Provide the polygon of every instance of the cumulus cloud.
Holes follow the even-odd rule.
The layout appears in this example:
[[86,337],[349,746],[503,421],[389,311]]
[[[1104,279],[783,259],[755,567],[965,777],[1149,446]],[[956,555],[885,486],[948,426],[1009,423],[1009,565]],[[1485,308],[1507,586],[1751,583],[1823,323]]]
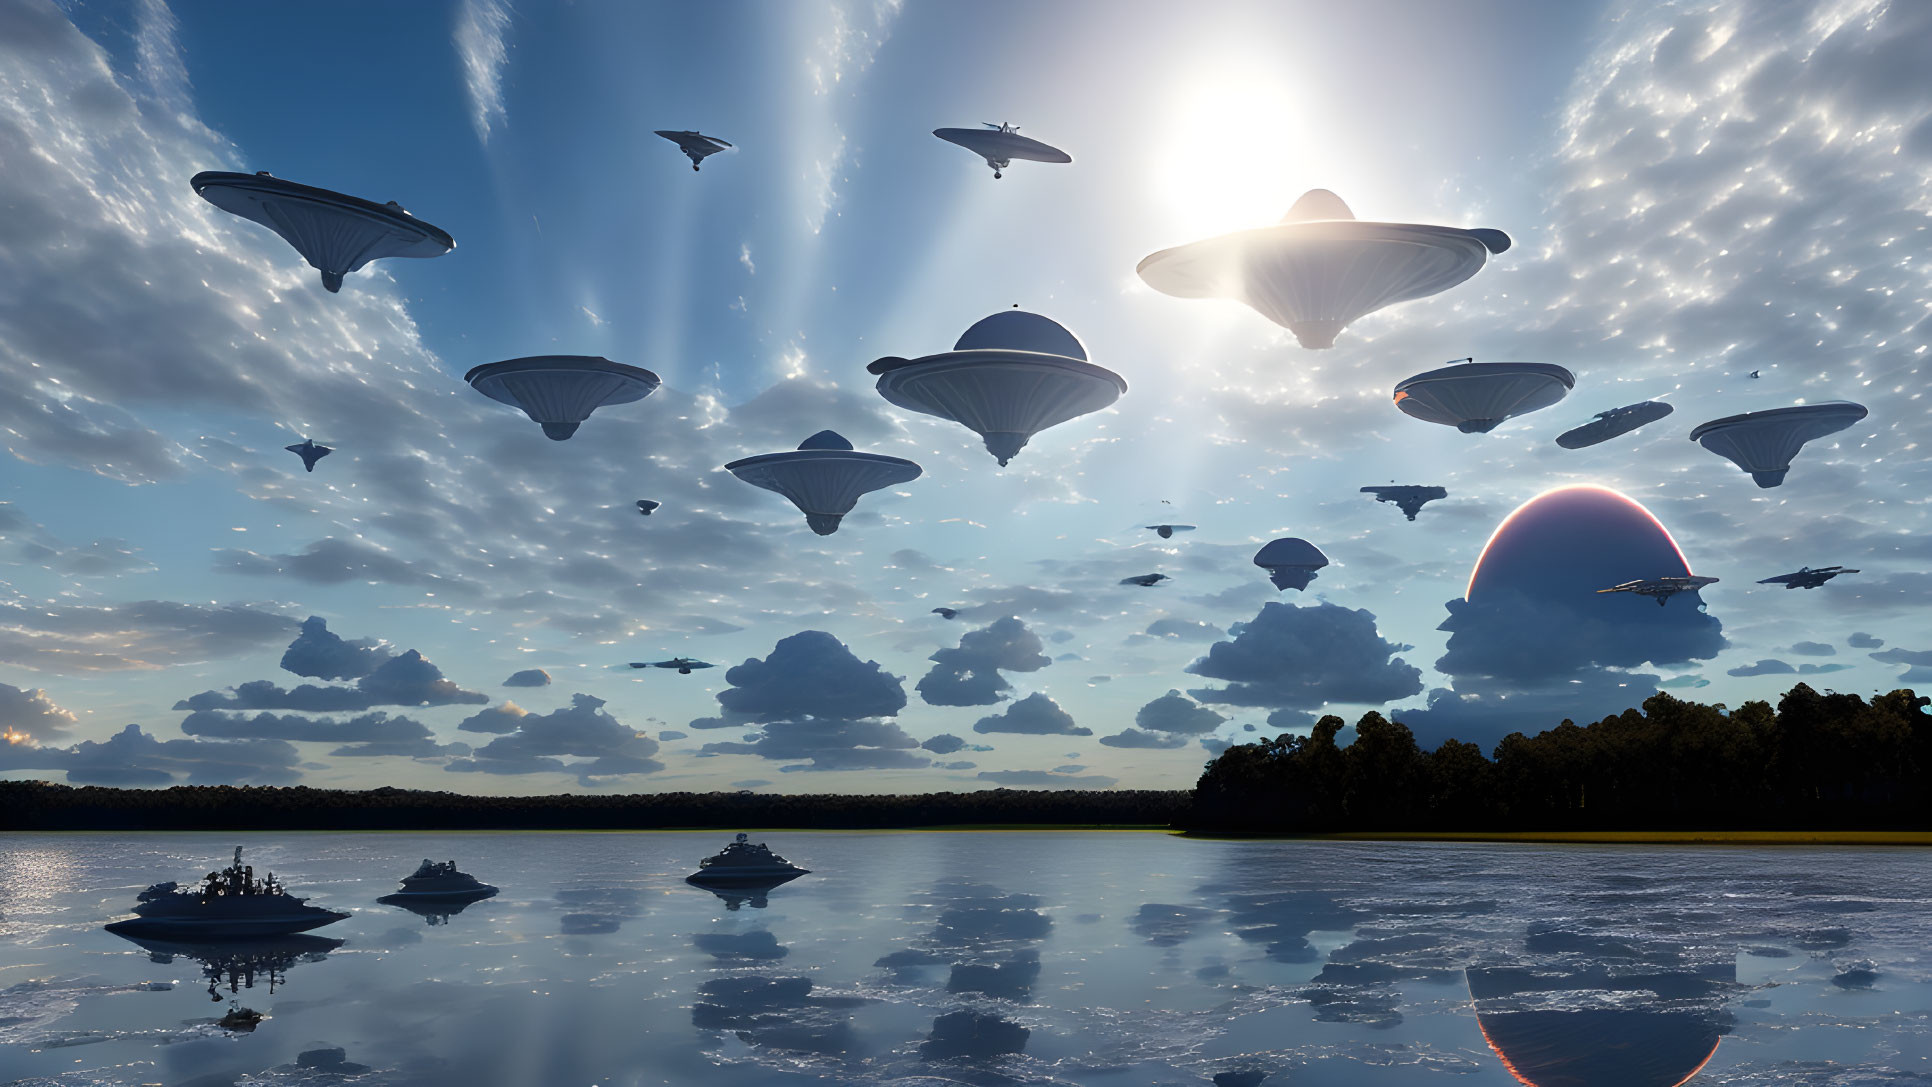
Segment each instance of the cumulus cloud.
[[921,742],[920,747],[935,754],[943,755],[952,753],[963,749],[968,745],[965,740],[957,736],[949,734],[941,734],[929,738]]
[[712,728],[810,718],[846,720],[894,716],[907,704],[901,680],[887,672],[875,661],[860,661],[844,643],[825,631],[806,630],[780,640],[766,659],[750,658],[726,671],[725,678],[730,686],[715,695],[723,711],[720,717],[692,721],[692,728]]
[[392,657],[392,652],[373,639],[349,641],[328,630],[325,619],[311,615],[301,624],[300,633],[287,648],[279,664],[283,669],[297,675],[328,680],[358,679],[368,675]]
[[1836,648],[1832,644],[1809,641],[1800,641],[1793,644],[1789,649],[1790,653],[1801,656],[1836,656]]
[[1883,648],[1885,641],[1865,632],[1853,632],[1846,641],[1851,648],[1874,649]]
[[1797,669],[1784,661],[1773,659],[1761,659],[1757,662],[1728,669],[1726,674],[1735,677],[1749,677],[1767,675],[1775,675],[1796,674]]
[[300,760],[295,748],[285,741],[260,739],[224,741],[179,740],[161,741],[132,724],[104,742],[83,741],[65,749],[0,743],[0,770],[62,770],[70,784],[128,787],[182,784],[242,784],[287,785],[300,780]]
[[1932,683],[1932,651],[1911,651],[1896,647],[1867,655],[1872,659],[1882,663],[1907,666],[1905,671],[1898,678],[1898,682],[1910,685]]
[[298,626],[292,617],[247,604],[205,605],[150,600],[110,605],[45,604],[17,598],[0,602],[0,663],[56,674],[158,669],[176,664],[222,659],[257,650],[263,642],[279,640]]
[[519,688],[532,688],[549,686],[552,681],[548,672],[540,668],[518,670],[502,682],[501,686]]
[[517,731],[528,712],[513,702],[506,701],[500,705],[486,708],[460,722],[457,727],[462,731],[499,735]]
[[1151,637],[1178,641],[1201,642],[1211,642],[1223,636],[1224,632],[1220,626],[1203,621],[1185,620],[1170,617],[1157,620],[1148,625],[1144,633]]
[[939,650],[929,658],[936,664],[917,684],[917,691],[926,703],[939,706],[986,706],[1004,700],[1011,685],[999,672],[1035,672],[1050,665],[1039,637],[1020,619],[1008,616],[962,636],[958,647]]
[[1226,687],[1189,690],[1189,694],[1202,703],[1272,708],[1285,721],[1332,703],[1378,705],[1421,692],[1420,671],[1395,655],[1407,648],[1381,638],[1373,614],[1325,603],[1303,607],[1269,601],[1253,620],[1230,627],[1231,639],[1211,645],[1207,655],[1187,666],[1188,673],[1228,682]]
[[0,682],[0,740],[11,743],[45,743],[62,739],[78,719],[76,715],[54,703],[43,689],[25,690]]
[[1120,748],[1153,749],[1172,749],[1185,746],[1189,740],[1186,736],[1143,731],[1139,729],[1129,728],[1119,733],[1100,737],[1099,742],[1106,746]]
[[1137,712],[1135,722],[1138,728],[1154,732],[1179,735],[1198,735],[1212,732],[1226,720],[1224,716],[1193,701],[1177,690],[1171,688],[1166,694],[1142,706]]
[[973,726],[975,732],[984,734],[1003,733],[1038,735],[1063,735],[1086,736],[1093,734],[1091,729],[1076,725],[1074,719],[1045,694],[1037,692],[1008,706],[1004,712],[979,719]]
[[385,661],[350,687],[303,684],[288,690],[266,680],[245,682],[227,692],[205,691],[175,704],[177,710],[233,709],[238,710],[288,709],[311,712],[357,711],[385,705],[404,706],[437,706],[488,703],[488,696],[463,689],[445,678],[436,666],[412,649]]
[[583,785],[597,785],[600,779],[655,773],[665,767],[655,759],[659,744],[644,734],[623,725],[604,709],[605,701],[584,693],[573,694],[571,705],[545,714],[524,713],[517,718],[517,728],[474,750],[470,758],[452,760],[444,766],[447,771],[511,775],[551,772],[575,774]]
[[263,713],[251,716],[210,711],[195,711],[180,723],[183,734],[219,739],[264,739],[345,745],[330,753],[334,756],[366,757],[388,755],[419,757],[469,753],[468,745],[444,745],[435,741],[428,727],[410,718],[375,712],[344,720]]
[[658,739],[663,742],[668,742],[688,738],[689,734],[685,732],[676,730],[661,730],[658,735]]

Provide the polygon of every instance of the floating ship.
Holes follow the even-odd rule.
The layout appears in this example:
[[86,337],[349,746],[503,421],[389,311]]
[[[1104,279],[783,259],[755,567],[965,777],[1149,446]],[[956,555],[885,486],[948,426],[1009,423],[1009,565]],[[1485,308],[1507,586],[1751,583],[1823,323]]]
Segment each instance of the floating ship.
[[687,882],[706,888],[723,887],[743,888],[756,887],[770,888],[809,873],[774,853],[765,844],[749,842],[747,834],[739,833],[734,841],[717,854],[700,861],[700,871],[687,877]]
[[434,862],[425,858],[415,872],[401,880],[402,889],[378,900],[386,904],[405,904],[412,901],[450,901],[480,899],[497,894],[498,888],[480,882],[468,874],[458,871],[454,861]]
[[270,936],[301,932],[348,918],[349,914],[306,905],[304,899],[293,897],[270,873],[257,880],[253,868],[242,863],[242,848],[237,846],[231,867],[207,875],[199,887],[182,891],[174,881],[150,886],[138,896],[133,918],[105,926],[109,932],[128,937],[231,939]]

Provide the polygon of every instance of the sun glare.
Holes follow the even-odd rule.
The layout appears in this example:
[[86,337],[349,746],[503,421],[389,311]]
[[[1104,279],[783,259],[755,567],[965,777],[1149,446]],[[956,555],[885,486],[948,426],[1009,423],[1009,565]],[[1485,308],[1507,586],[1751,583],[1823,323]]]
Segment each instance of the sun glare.
[[1156,158],[1150,169],[1156,205],[1177,242],[1277,222],[1309,182],[1317,158],[1330,158],[1335,150],[1313,141],[1304,98],[1296,94],[1285,67],[1221,58],[1185,71],[1165,98],[1169,106],[1158,129],[1162,137],[1152,148]]

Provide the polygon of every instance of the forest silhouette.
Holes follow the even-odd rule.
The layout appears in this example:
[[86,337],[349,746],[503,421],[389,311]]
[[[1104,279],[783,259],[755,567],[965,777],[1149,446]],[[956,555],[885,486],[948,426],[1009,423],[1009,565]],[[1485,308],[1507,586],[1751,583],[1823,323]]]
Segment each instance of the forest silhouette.
[[34,781],[0,782],[0,830],[198,830],[819,828],[844,829],[962,826],[1166,826],[1214,834],[1707,830],[1899,830],[1932,828],[1932,722],[1927,699],[1906,688],[1867,700],[1798,684],[1775,705],[1755,700],[1732,710],[1655,693],[1639,707],[1583,727],[1567,721],[1534,736],[1511,733],[1487,757],[1476,745],[1451,739],[1425,753],[1407,727],[1372,711],[1359,719],[1343,744],[1344,719],[1324,715],[1308,736],[1289,734],[1229,748],[1209,763],[1194,790],[991,790],[961,793],[780,795],[748,792],[485,796],[389,788],[355,791],[289,787],[188,785],[155,790],[68,786]]

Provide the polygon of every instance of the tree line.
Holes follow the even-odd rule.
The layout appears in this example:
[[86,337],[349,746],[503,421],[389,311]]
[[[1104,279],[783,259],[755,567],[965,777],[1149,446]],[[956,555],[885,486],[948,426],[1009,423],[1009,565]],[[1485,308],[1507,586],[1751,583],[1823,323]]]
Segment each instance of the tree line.
[[158,789],[77,787],[33,781],[0,782],[0,830],[263,830],[458,829],[553,830],[709,828],[803,828],[850,829],[993,825],[1095,826],[1172,824],[1180,820],[1189,796],[1185,790],[995,790],[904,795],[788,795],[733,792],[604,795],[486,796],[389,788],[358,791],[293,787],[189,785]]
[[1799,683],[1774,706],[1754,700],[1732,710],[1655,693],[1639,707],[1582,727],[1569,720],[1534,737],[1512,732],[1486,757],[1476,745],[1451,739],[1424,753],[1406,726],[1371,712],[1357,722],[1352,743],[1337,745],[1344,720],[1324,715],[1308,736],[1288,735],[1229,748],[1206,767],[1182,824],[1198,831],[1281,833],[1406,831],[1747,829],[1759,830],[1912,829],[1932,827],[1932,723],[1927,698],[1902,689],[1866,701],[1855,694],[1820,693]]
[[1511,733],[1487,757],[1477,745],[1452,739],[1425,753],[1406,726],[1373,712],[1358,719],[1351,742],[1340,744],[1344,719],[1324,715],[1307,736],[1287,734],[1229,748],[1208,764],[1194,790],[995,790],[901,795],[783,795],[745,792],[484,796],[390,788],[356,791],[301,787],[185,786],[151,790],[69,786],[30,781],[0,781],[0,830],[197,830],[821,828],[846,829],[964,826],[1170,826],[1207,833],[1318,833],[1377,831],[1932,829],[1932,701],[1904,689],[1866,700],[1798,684],[1773,705],[1753,700],[1733,710],[1656,693],[1639,707],[1582,727],[1568,720],[1534,736]]

